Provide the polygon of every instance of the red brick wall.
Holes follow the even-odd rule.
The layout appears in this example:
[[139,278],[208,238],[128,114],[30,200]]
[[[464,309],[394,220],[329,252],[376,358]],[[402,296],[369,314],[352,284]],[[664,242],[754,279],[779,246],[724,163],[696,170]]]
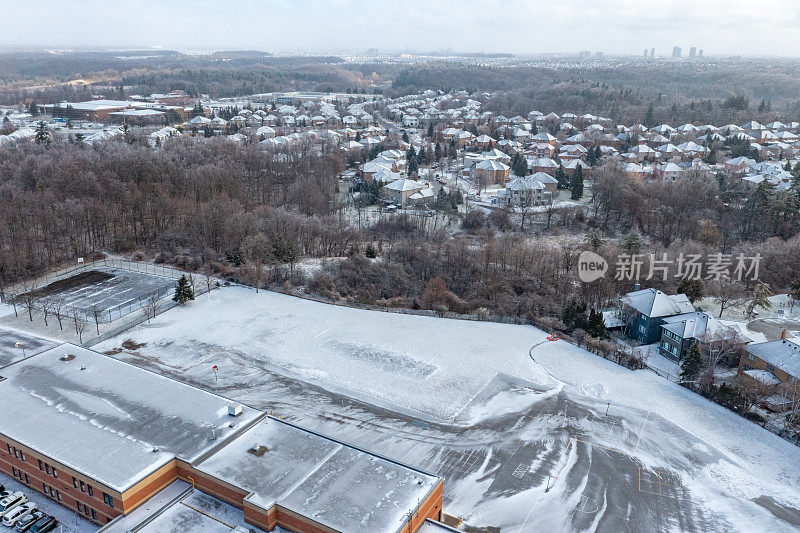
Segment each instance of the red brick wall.
[[176,461],[172,460],[167,464],[160,468],[130,489],[122,495],[122,511],[127,514],[150,498],[171,483],[177,479],[177,470]]
[[[104,524],[121,514],[121,495],[117,492],[80,473],[66,467],[50,458],[28,448],[4,436],[0,436],[0,470],[13,477],[12,467],[28,475],[29,487],[68,508],[76,512],[78,502],[96,511],[97,519],[93,520],[91,515],[80,514],[85,518],[100,524]],[[93,495],[87,493],[73,487],[73,477],[87,485],[92,485]],[[45,492],[42,482],[58,491],[63,498],[60,502],[49,496],[49,492]],[[38,464],[39,459],[57,470],[57,477],[40,470]],[[8,444],[25,454],[26,460],[22,461],[21,457],[16,457],[8,451]],[[109,507],[103,500],[103,491],[114,498],[114,508]]]

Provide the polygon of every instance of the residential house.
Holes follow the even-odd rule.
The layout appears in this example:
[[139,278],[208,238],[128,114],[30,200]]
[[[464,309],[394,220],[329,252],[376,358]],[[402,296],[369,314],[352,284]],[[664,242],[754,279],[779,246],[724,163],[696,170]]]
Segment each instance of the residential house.
[[662,337],[661,328],[667,317],[693,312],[695,309],[685,294],[668,295],[654,288],[633,291],[620,298],[620,318],[623,324],[623,331],[628,337],[637,341],[642,344],[651,344],[656,342]]

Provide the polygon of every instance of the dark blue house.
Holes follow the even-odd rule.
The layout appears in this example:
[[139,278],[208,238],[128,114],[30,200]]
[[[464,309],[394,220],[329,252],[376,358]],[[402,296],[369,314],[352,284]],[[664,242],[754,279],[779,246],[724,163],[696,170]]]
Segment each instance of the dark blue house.
[[656,289],[651,288],[631,292],[620,298],[620,319],[622,323],[622,331],[628,337],[642,344],[650,344],[658,342],[662,336],[661,328],[665,318],[677,315],[694,312],[694,307],[684,294],[668,295]]

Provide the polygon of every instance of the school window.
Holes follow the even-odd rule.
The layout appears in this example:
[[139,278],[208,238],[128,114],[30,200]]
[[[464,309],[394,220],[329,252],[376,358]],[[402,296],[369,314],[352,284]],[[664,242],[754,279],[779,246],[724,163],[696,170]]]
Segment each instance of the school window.
[[93,509],[91,509],[91,515],[93,520],[97,520],[97,518],[96,511]]
[[73,484],[74,488],[78,489],[79,488],[77,479],[73,476]]
[[8,450],[10,454],[14,452],[13,451],[12,448],[10,444],[7,444]]
[[57,470],[54,468],[52,468],[52,473],[53,477],[57,478]]
[[15,457],[19,458],[18,450],[15,448],[13,448]]
[[42,471],[44,470],[43,466],[43,462],[40,460],[38,460],[38,463],[40,471]]
[[56,497],[59,502],[63,501],[62,500],[62,497],[60,491],[56,490]]
[[93,496],[93,489],[91,485],[87,485],[88,492],[89,496]]
[[86,492],[86,486],[84,482],[82,481],[80,481],[80,489],[82,492]]
[[83,506],[81,502],[77,502],[77,508],[79,513],[83,512]]
[[49,487],[49,494],[51,498],[55,498],[55,496],[54,491],[52,487]]
[[47,486],[44,482],[43,484],[43,491],[46,492],[47,490]]
[[769,372],[774,372],[775,368],[773,365],[769,364],[767,364],[767,370],[771,371]]
[[49,475],[50,473],[50,466],[47,464],[45,464],[45,469],[47,474]]
[[26,457],[24,453],[25,452],[20,451],[20,456],[22,461],[25,462],[26,462]]
[[17,469],[14,467],[12,467],[12,469],[13,477],[17,477]]
[[87,517],[89,514],[90,508],[86,505],[84,505],[84,513]]
[[25,474],[24,475],[25,479],[25,483],[28,484],[30,484],[29,478],[27,473]]
[[108,494],[104,492],[103,493],[103,497],[104,503],[110,507],[114,508],[114,502],[112,497]]

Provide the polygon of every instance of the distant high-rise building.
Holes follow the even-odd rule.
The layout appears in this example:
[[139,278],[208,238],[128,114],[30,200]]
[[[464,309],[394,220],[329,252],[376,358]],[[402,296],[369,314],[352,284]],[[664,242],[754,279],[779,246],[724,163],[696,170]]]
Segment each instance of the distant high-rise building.
[[672,53],[672,57],[677,58],[681,57],[682,52],[682,48],[679,46],[674,46],[673,49]]
[[697,48],[695,46],[691,46],[689,50],[689,57],[692,58],[696,57],[697,52]]
[[698,57],[702,58],[703,56],[703,49],[700,49],[698,55]]
[[579,57],[582,58],[590,58],[592,54],[591,55],[591,51],[585,50],[579,52]]
[[595,53],[595,57],[598,59],[602,59],[604,56],[604,52],[600,51],[598,51]]
[[650,57],[653,58],[654,58],[655,54],[655,48],[651,48]]
[[644,52],[643,56],[645,57],[648,57],[648,51],[645,47]]

